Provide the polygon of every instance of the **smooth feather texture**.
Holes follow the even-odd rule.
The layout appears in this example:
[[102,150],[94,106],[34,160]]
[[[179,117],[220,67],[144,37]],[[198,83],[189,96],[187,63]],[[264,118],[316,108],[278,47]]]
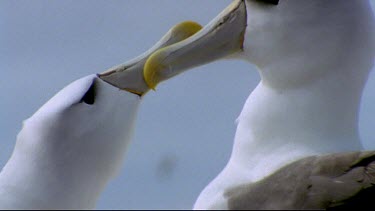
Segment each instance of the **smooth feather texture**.
[[123,91],[104,82],[95,75],[91,75],[82,78],[72,83],[60,91],[28,119],[24,121],[22,129],[18,135],[16,145],[12,155],[0,174],[0,209],[90,209],[95,208],[97,199],[107,184],[121,169],[126,151],[134,130],[135,121],[141,99],[138,95]]

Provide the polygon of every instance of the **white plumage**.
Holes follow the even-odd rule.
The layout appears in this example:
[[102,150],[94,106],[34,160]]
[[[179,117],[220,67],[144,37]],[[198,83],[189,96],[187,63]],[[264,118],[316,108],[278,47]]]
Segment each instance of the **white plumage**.
[[238,124],[231,157],[223,170],[200,194],[194,208],[201,209],[225,209],[231,207],[229,193],[243,186],[260,181],[286,165],[305,157],[323,155],[331,153],[358,151],[363,150],[358,131],[358,119],[361,96],[369,73],[374,63],[375,47],[375,33],[374,20],[369,1],[365,0],[355,1],[347,1],[333,0],[328,2],[315,0],[305,1],[282,0],[278,1],[235,1],[198,33],[184,41],[155,53],[149,60],[154,59],[154,67],[145,67],[145,73],[154,71],[161,75],[167,75],[176,70],[181,71],[222,58],[232,58],[243,59],[257,66],[262,80],[248,98],[238,119]]
[[[96,75],[90,75],[74,82],[62,90],[37,111],[33,116],[23,122],[23,128],[17,138],[16,146],[12,156],[0,174],[0,209],[81,209],[94,208],[98,197],[110,179],[114,177],[122,166],[122,162],[133,131],[137,111],[141,100],[139,96],[120,90],[98,79]],[[89,89],[95,91],[95,103],[91,105],[82,100]]]
[[[248,18],[243,52],[238,55],[259,66],[262,81],[249,97],[240,116],[232,156],[226,168],[202,193],[196,204],[196,208],[227,208],[228,204],[224,196],[227,190],[243,183],[258,181],[286,164],[305,156],[362,149],[358,133],[358,110],[362,90],[373,62],[373,20],[367,1],[348,2],[344,3],[335,1],[329,3],[321,1],[291,4],[289,0],[284,0],[276,7],[267,6],[256,1],[246,1]],[[301,12],[301,19],[295,18],[296,11]],[[197,65],[202,61],[192,59],[191,62]],[[337,34],[344,34],[348,36],[337,37]],[[316,21],[320,18],[328,22]],[[190,65],[180,65],[185,68]],[[296,34],[289,34],[295,30]]]

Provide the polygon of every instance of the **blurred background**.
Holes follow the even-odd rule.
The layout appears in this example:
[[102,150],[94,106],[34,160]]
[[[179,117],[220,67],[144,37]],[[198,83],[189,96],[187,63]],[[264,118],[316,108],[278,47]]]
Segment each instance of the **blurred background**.
[[[10,156],[14,146],[17,133],[21,129],[23,120],[29,117],[52,96],[70,82],[89,74],[101,72],[112,66],[125,62],[148,49],[166,33],[169,28],[182,21],[193,20],[205,25],[232,1],[230,0],[183,0],[159,0],[155,1],[145,0],[104,1],[74,0],[56,1],[42,0],[24,1],[0,0],[0,168],[4,165]],[[144,99],[139,113],[135,135],[125,160],[122,172],[108,187],[98,203],[98,209],[190,209],[201,191],[224,167],[230,155],[236,125],[235,120],[249,94],[260,80],[254,66],[242,61],[226,60],[203,66],[159,85],[156,92],[150,92]],[[375,75],[371,73],[363,98],[360,116],[360,132],[367,149],[375,149]],[[374,9],[375,0],[371,0]]]

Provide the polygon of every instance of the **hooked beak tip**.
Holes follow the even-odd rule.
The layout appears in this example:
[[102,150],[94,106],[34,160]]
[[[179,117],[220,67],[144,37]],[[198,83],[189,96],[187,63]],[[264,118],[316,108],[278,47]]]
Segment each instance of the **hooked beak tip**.
[[176,28],[189,34],[188,38],[182,40],[172,45],[167,46],[158,50],[151,55],[147,60],[144,67],[144,78],[149,88],[154,89],[159,82],[166,80],[194,67],[208,63],[237,53],[243,51],[244,39],[247,23],[247,19],[246,6],[244,1],[238,0],[232,3],[207,25],[201,30],[201,26],[193,22],[186,22],[179,24]]
[[[170,46],[166,46],[166,47],[159,49],[152,54],[147,60],[144,66],[143,75],[144,79],[146,83],[149,88],[155,91],[157,84],[163,80],[160,76],[159,72],[165,69],[165,66],[161,64],[163,60],[164,50]],[[180,42],[190,37],[202,29],[201,25],[195,22],[191,21],[186,21],[176,25],[172,30],[174,35],[175,34],[179,34],[179,36],[183,37]]]

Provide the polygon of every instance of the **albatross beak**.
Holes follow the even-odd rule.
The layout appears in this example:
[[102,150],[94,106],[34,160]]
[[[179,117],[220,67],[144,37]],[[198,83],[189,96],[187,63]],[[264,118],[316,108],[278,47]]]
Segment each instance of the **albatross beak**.
[[236,0],[230,5],[205,27],[194,35],[178,43],[160,49],[151,55],[146,62],[144,69],[144,78],[147,84],[151,89],[155,89],[156,85],[162,81],[170,78],[190,68],[208,63],[215,60],[225,57],[237,52],[242,51],[245,30],[247,22],[245,1],[241,0]]
[[144,65],[151,54],[160,49],[183,40],[193,35],[202,28],[199,24],[191,21],[187,21],[179,24],[173,27],[151,48],[147,51],[141,55],[130,61],[120,65],[113,67],[102,73],[98,74],[99,78],[114,86],[127,91],[140,95],[140,96],[147,92],[150,89],[146,83],[143,76],[143,71]]

